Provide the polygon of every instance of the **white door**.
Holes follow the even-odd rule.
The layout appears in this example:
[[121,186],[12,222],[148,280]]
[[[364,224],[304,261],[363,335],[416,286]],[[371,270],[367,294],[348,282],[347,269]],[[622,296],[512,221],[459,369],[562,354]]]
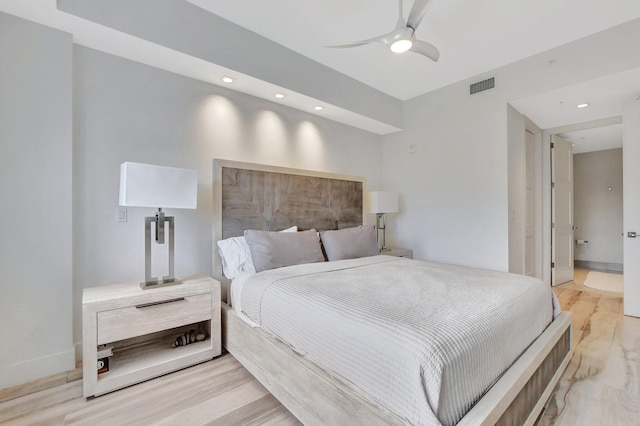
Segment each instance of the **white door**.
[[524,274],[530,276],[535,276],[536,257],[535,252],[536,247],[535,234],[535,141],[534,134],[526,130],[525,135],[525,229],[524,254]]
[[624,257],[624,314],[640,318],[640,101],[633,100],[625,104],[623,118],[623,201]]
[[573,201],[573,152],[572,143],[556,136],[552,136],[552,148],[551,152],[552,166],[552,270],[551,282],[553,286],[572,280],[574,276]]

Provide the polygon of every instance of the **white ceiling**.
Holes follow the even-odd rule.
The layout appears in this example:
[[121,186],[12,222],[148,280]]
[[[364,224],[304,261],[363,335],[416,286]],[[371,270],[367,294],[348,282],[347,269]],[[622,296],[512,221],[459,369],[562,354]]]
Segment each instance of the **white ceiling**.
[[622,124],[612,125],[577,131],[564,133],[560,134],[560,136],[572,142],[574,154],[605,150],[609,149],[622,148],[623,132]]
[[[440,61],[436,63],[422,56],[410,53],[395,55],[382,44],[348,49],[330,49],[322,46],[374,37],[392,29],[397,19],[397,2],[393,0],[328,0],[312,2],[295,0],[254,1],[185,0],[396,98],[404,100],[487,71],[625,22],[640,17],[640,0],[519,0],[434,0],[417,33],[417,37],[435,44],[441,51]],[[274,92],[285,90],[288,97],[278,103],[381,134],[401,130],[386,122],[382,122],[350,110],[331,105],[320,113],[313,110],[318,101],[308,96],[226,68],[214,63],[58,10],[56,0],[0,0],[0,10],[71,33],[76,43],[213,84],[221,85],[220,76],[231,73],[239,79],[229,88],[273,101]],[[620,115],[622,98],[640,95],[640,72],[634,70],[600,81],[593,81],[516,101],[512,103],[541,127],[546,128]],[[573,104],[584,100],[593,106],[577,112]],[[409,13],[413,0],[404,0],[405,16]],[[594,61],[603,56],[594,54]]]
[[[394,0],[324,0],[320,1],[276,0],[263,1],[247,0],[222,1],[218,0],[187,0],[196,5],[401,100],[405,100],[438,88],[494,69],[507,64],[631,20],[640,16],[640,0],[434,0],[416,33],[418,38],[430,42],[438,47],[441,53],[440,60],[436,63],[422,56],[409,52],[401,55],[393,54],[385,45],[377,44],[348,49],[330,49],[323,46],[366,39],[387,33],[394,28],[398,15],[398,2]],[[405,18],[413,4],[413,0],[404,0]]]

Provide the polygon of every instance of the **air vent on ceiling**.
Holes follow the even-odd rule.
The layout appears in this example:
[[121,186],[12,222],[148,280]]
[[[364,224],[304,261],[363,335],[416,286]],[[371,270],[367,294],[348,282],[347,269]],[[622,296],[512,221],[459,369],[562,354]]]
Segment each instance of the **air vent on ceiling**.
[[495,87],[495,78],[493,77],[470,85],[470,94],[472,95],[476,93],[491,89]]

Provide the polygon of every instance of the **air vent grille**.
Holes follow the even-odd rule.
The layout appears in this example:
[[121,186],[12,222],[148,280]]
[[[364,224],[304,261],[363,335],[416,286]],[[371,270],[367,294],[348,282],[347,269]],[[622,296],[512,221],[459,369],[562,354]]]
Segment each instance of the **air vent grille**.
[[470,94],[472,95],[495,87],[495,78],[493,77],[470,85]]

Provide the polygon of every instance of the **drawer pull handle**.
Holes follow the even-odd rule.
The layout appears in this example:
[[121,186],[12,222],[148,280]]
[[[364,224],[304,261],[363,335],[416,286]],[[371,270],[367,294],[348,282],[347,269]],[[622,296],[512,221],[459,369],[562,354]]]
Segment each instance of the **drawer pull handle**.
[[158,305],[176,302],[185,300],[184,296],[179,298],[172,299],[161,301],[148,303],[136,305],[135,307],[139,309],[140,308],[144,308]]

